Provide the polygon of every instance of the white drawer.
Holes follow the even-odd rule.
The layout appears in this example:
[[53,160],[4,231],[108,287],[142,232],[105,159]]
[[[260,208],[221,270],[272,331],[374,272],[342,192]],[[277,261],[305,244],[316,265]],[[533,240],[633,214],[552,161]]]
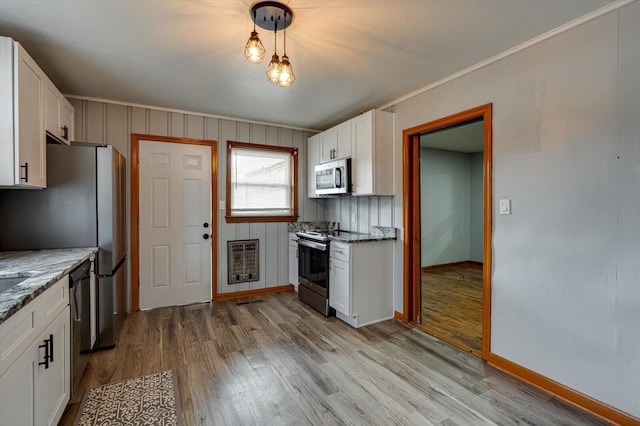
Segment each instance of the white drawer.
[[68,304],[68,275],[65,275],[62,279],[26,305],[0,325],[0,377],[19,356],[30,346],[33,341]]
[[330,257],[336,259],[348,262],[350,261],[350,245],[345,243],[335,242],[337,241],[331,241],[330,246]]

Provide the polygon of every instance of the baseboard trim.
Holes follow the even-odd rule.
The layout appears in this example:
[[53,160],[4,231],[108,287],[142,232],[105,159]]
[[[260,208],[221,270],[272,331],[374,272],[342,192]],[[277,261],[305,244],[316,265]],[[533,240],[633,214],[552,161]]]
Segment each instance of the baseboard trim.
[[218,301],[227,300],[241,298],[280,292],[292,291],[294,290],[294,286],[290,284],[287,285],[250,290],[227,293],[220,293],[215,296],[213,300]]
[[397,311],[394,311],[394,317],[392,317],[396,320],[398,320],[405,323],[407,322],[406,318],[404,314]]
[[542,375],[492,353],[490,353],[487,362],[491,365],[503,371],[547,392],[609,421],[622,425],[640,425],[640,419],[626,413],[550,379]]

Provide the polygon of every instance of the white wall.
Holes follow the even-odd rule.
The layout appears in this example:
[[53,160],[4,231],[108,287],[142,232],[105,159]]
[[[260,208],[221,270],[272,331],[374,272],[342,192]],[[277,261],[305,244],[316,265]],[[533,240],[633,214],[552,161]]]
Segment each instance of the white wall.
[[484,209],[483,196],[484,192],[483,181],[483,152],[470,154],[470,203],[469,256],[469,260],[477,262],[483,262],[484,244],[483,228],[484,222]]
[[421,267],[465,261],[469,260],[470,250],[470,154],[437,149],[421,148],[420,153],[420,193],[421,215]]
[[[402,130],[481,105],[493,102],[493,236],[491,352],[632,415],[640,418],[640,214],[640,42],[640,2],[635,2],[508,57],[395,105],[396,148],[395,153],[396,193],[402,194]],[[396,243],[395,310],[402,311],[402,243]],[[512,198],[513,215],[502,216],[495,214],[499,198]],[[394,198],[395,226],[402,226],[402,195]]]
[[[70,99],[75,108],[75,136],[78,141],[112,144],[130,161],[131,133],[136,133],[213,140],[218,141],[218,202],[224,201],[226,192],[226,144],[228,140],[285,146],[294,146],[298,148],[298,167],[299,173],[298,188],[300,221],[324,220],[324,200],[306,199],[306,142],[311,133],[287,128],[164,111],[159,109],[126,106],[113,103]],[[284,285],[288,283],[288,236],[286,223],[227,224],[224,217],[224,211],[218,210],[218,293],[224,293]],[[227,285],[227,240],[260,239],[260,281],[231,285]],[[130,162],[127,167],[127,229],[130,236]],[[132,278],[129,271],[129,286]]]

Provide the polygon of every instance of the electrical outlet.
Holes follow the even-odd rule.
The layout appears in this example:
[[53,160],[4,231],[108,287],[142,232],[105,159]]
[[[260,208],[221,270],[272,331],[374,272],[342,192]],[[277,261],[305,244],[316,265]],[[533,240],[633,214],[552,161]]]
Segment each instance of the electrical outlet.
[[352,213],[351,217],[351,221],[354,222],[356,222],[356,213]]

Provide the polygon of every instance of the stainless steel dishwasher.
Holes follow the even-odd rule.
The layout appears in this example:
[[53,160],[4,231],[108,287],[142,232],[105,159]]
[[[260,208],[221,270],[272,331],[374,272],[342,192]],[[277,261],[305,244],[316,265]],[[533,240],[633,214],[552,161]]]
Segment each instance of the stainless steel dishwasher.
[[91,264],[91,260],[86,260],[69,274],[70,296],[69,300],[70,304],[71,320],[71,392],[72,398],[76,392],[78,385],[88,361],[89,353],[91,350],[91,325],[90,316],[91,303],[90,284]]

